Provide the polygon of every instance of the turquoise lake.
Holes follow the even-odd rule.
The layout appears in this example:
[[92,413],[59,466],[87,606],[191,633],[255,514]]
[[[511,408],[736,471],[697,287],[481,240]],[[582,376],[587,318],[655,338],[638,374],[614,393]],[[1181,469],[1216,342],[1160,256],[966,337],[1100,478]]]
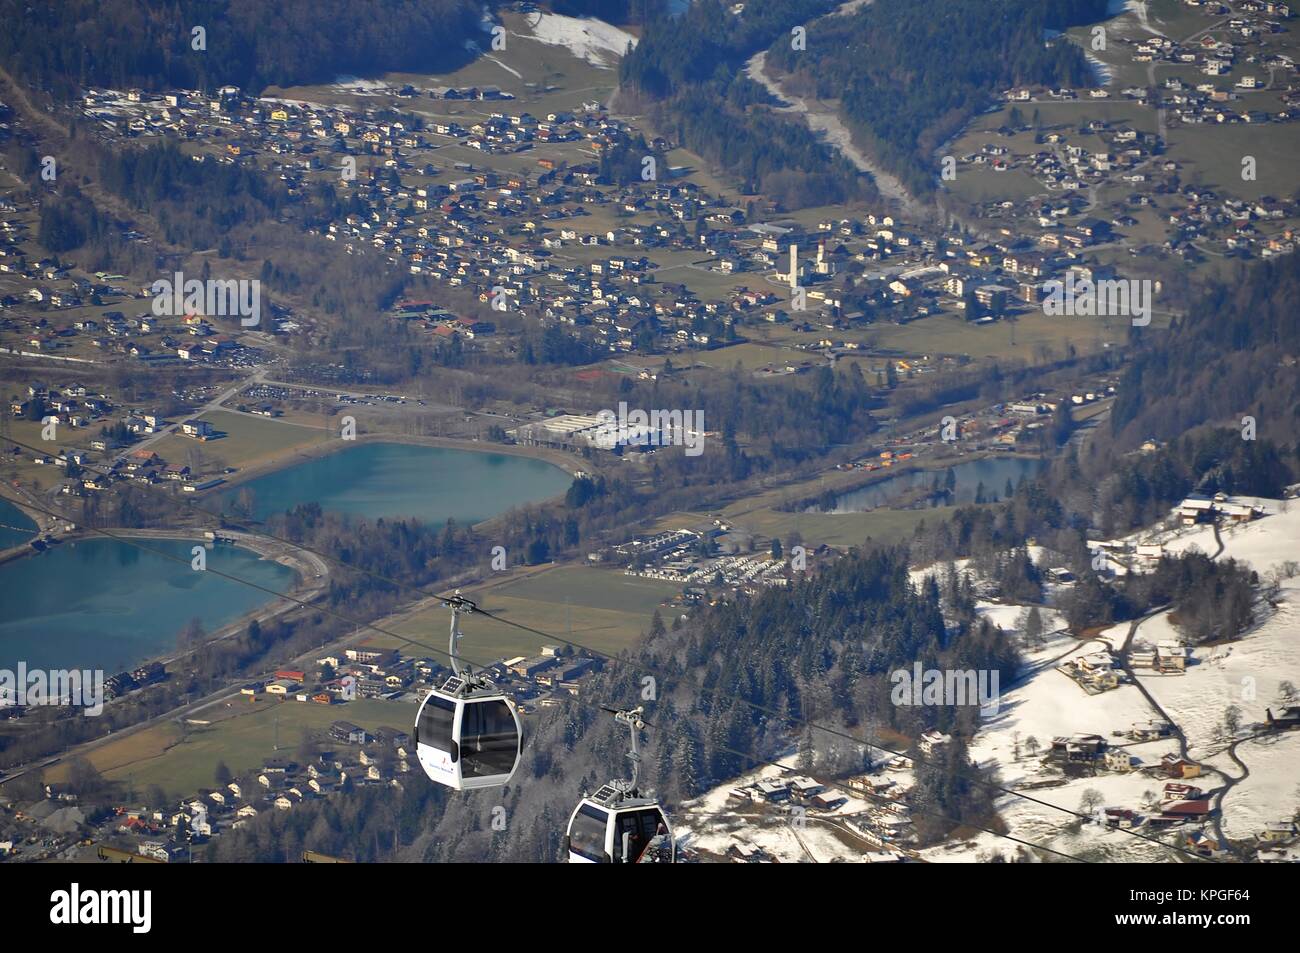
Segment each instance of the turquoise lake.
[[461,524],[476,523],[523,504],[541,501],[566,492],[573,478],[563,470],[545,461],[519,456],[414,445],[375,442],[333,453],[257,478],[219,495],[222,506],[237,498],[244,488],[252,492],[254,517],[260,520],[304,502],[318,502],[323,509],[368,518],[414,517],[429,523],[442,524],[450,518]]
[[[19,660],[41,668],[102,668],[114,673],[175,649],[178,636],[195,617],[210,633],[270,601],[266,594],[241,583],[188,568],[193,541],[139,540],[142,545],[186,559],[184,565],[119,540],[92,538],[63,544],[0,566],[0,668],[13,669]],[[244,485],[252,491],[257,520],[304,502],[318,502],[324,509],[369,518],[415,517],[438,525],[451,518],[462,524],[480,522],[521,504],[541,501],[565,492],[573,478],[556,466],[526,457],[391,443],[366,443],[263,476]],[[293,571],[245,550],[223,545],[208,551],[209,567],[282,593],[293,587]],[[202,504],[214,510],[237,495],[241,486]],[[0,517],[0,523],[30,522],[15,508],[13,520]],[[29,538],[14,534],[15,543]]]
[[[33,538],[37,531],[37,526],[22,510],[7,500],[0,499],[0,550],[23,544]],[[10,527],[20,527],[20,529],[14,529]]]
[[[58,544],[41,553],[15,560],[0,567],[0,668],[14,670],[21,659],[30,668],[98,668],[111,673],[134,667],[145,659],[174,650],[179,635],[193,618],[199,618],[209,634],[270,600],[266,593],[209,572],[195,571],[188,566],[194,541],[147,539],[134,540],[150,552],[123,541],[100,537]],[[248,551],[228,546],[219,546],[207,551],[207,567],[283,593],[293,586],[294,571]]]

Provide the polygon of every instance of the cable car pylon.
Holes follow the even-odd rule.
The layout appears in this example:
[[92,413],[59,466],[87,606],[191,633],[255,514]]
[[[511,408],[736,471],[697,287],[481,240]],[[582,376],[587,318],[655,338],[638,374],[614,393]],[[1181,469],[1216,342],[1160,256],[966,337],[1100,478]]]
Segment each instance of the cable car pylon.
[[467,662],[462,669],[459,650],[461,640],[460,615],[479,611],[476,604],[460,595],[458,589],[455,594],[442,600],[442,605],[451,609],[449,645],[452,673],[439,688],[432,689],[422,703],[416,717],[415,734],[417,757],[425,773],[435,782],[457,790],[468,790],[501,786],[509,782],[521,760],[523,730],[516,707],[489,677],[474,673]]
[[631,778],[611,780],[592,795],[583,797],[570,819],[564,842],[565,851],[569,863],[672,863],[676,861],[675,839],[663,808],[651,792],[641,792],[639,788],[641,757],[639,749],[639,732],[646,727],[643,708],[615,709],[601,705],[602,709],[612,714],[615,720],[629,727],[630,742],[627,757],[632,765]]

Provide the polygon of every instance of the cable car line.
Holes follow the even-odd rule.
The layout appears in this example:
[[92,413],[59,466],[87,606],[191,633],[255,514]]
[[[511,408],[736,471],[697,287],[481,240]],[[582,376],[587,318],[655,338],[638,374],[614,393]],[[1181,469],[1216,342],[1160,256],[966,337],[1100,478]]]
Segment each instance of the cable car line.
[[[700,686],[698,690],[718,697],[734,699],[753,709],[806,727],[815,728],[836,737],[918,763],[931,764],[927,759],[889,748],[840,730],[822,725],[746,698],[734,692]],[[397,580],[376,571],[353,565],[335,555],[324,553],[306,545],[260,530],[256,531],[285,545],[298,548],[355,572],[363,573],[394,587],[401,588],[447,603],[449,599],[462,598],[458,590],[451,596],[434,592],[421,585]],[[619,665],[637,665],[639,670],[658,675],[664,674],[652,665],[634,663],[583,644],[497,615],[475,606],[474,611],[497,622],[583,651]],[[1003,794],[1022,798],[1036,804],[1086,820],[1085,814],[973,775],[963,774],[968,779]],[[1157,843],[1201,860],[1205,858],[1191,851],[1127,829],[1120,829],[1132,836]],[[237,525],[224,517],[182,498],[190,508],[225,525]],[[46,452],[38,448],[7,438],[9,442],[36,452]],[[403,643],[432,648],[411,638]],[[453,646],[451,653],[441,653],[456,662]],[[258,521],[251,521],[258,527],[266,525]]]
[[[372,622],[363,622],[351,618],[327,606],[323,606],[294,597],[220,570],[209,568],[204,570],[217,576],[293,603],[302,608],[319,610],[346,623],[354,628],[367,628],[395,639],[404,644],[417,645],[436,654],[445,656],[455,663],[454,646],[458,640],[454,634],[452,638],[451,651],[444,651],[415,639],[398,634]],[[191,566],[191,562],[182,557],[144,545],[135,538],[121,535],[99,527],[87,527],[90,531],[126,544],[138,549],[187,566]],[[472,611],[505,622],[509,620],[498,619],[457,593],[447,597],[447,602],[455,610],[473,606]],[[788,767],[752,754],[720,746],[716,746],[720,749],[758,763],[773,766],[787,771],[792,770]],[[1070,856],[1051,848],[1041,847],[1008,835],[989,830],[987,832],[1052,853]],[[28,503],[31,508],[50,516],[72,522],[65,514]],[[509,623],[545,636],[546,634],[517,623]],[[603,706],[597,706],[606,711],[619,711]],[[582,806],[580,801],[579,809],[574,811],[576,818]],[[954,823],[953,819],[935,815]],[[832,782],[830,786],[845,788]],[[930,814],[933,813],[921,810],[920,813]],[[457,623],[453,615],[453,627]],[[649,726],[642,720],[641,725]],[[571,828],[574,821],[571,817]]]
[[[695,686],[696,690],[722,698],[732,698],[757,711],[765,712],[783,720],[819,730],[836,737],[906,759],[914,763],[942,767],[925,757],[907,754],[838,729],[832,728],[743,697],[739,694],[705,686]],[[962,777],[984,787],[1071,815],[1085,822],[1092,821],[1091,816],[987,780],[976,775],[963,772]],[[478,611],[500,623],[517,627],[549,639],[554,639],[596,654],[603,654],[587,647],[517,622],[499,617],[485,610]],[[1220,862],[1195,853],[1190,850],[1126,828],[1117,828],[1120,832],[1187,855],[1201,861]],[[637,665],[620,657],[604,655],[609,660],[620,664]],[[659,674],[656,667],[643,663],[639,669]]]
[[[698,691],[737,701],[746,706],[792,723],[819,730],[833,736],[919,764],[938,766],[925,757],[909,754],[746,698],[737,693],[704,686],[695,686]],[[398,640],[400,644],[417,645],[456,662],[454,650],[445,652],[414,639],[384,629],[373,623],[357,622],[331,609],[290,596],[220,571],[207,569],[217,575],[292,602],[304,608],[315,608],[358,627],[366,627]],[[513,620],[505,619],[475,605],[474,612],[495,621],[587,652],[615,664],[634,666],[640,670],[662,675],[654,665],[633,662]],[[395,580],[374,571],[351,565],[339,557],[320,553],[310,547],[269,534],[263,534],[286,545],[307,551],[354,571],[365,573],[395,586],[417,592],[445,603],[461,597],[458,590],[452,595],[431,593],[422,586]],[[1088,822],[1092,818],[1088,815],[963,771],[961,776],[979,785],[1006,795],[1016,797]],[[1122,833],[1186,855],[1199,861],[1220,862],[1190,850],[1126,828],[1116,828]],[[86,527],[92,531],[189,566],[189,560],[137,544],[134,540],[97,527]],[[67,515],[25,503],[33,509],[75,524]],[[200,512],[224,522],[224,518],[200,508]]]

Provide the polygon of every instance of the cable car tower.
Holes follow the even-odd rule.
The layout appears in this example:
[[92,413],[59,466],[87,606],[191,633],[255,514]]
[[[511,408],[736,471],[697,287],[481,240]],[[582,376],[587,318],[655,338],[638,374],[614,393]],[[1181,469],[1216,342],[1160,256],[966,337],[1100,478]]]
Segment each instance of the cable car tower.
[[458,591],[441,602],[452,611],[449,641],[449,650],[452,672],[441,687],[429,691],[417,714],[415,732],[417,757],[426,774],[434,781],[457,790],[469,790],[503,785],[509,782],[520,762],[522,745],[522,727],[515,705],[488,677],[473,673],[469,666],[461,667],[459,649],[461,639],[460,614],[479,611],[475,603],[462,597]]
[[593,795],[583,797],[571,817],[565,839],[565,849],[569,863],[672,863],[676,861],[675,840],[664,811],[651,792],[641,792],[638,785],[640,771],[639,732],[646,727],[641,706],[627,711],[600,706],[619,722],[629,726],[630,744],[627,756],[632,765],[631,779],[611,780]]

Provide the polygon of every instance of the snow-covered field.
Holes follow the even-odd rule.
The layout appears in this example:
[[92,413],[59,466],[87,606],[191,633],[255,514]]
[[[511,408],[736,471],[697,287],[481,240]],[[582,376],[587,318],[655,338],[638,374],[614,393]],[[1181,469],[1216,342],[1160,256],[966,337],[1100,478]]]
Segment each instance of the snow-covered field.
[[545,44],[566,47],[577,57],[585,60],[595,66],[611,69],[625,53],[629,44],[636,46],[636,37],[600,19],[570,17],[551,13],[545,13],[527,17],[527,25],[531,31],[531,37]]
[[[836,819],[866,811],[873,803],[864,799],[848,796],[846,803],[832,812],[809,811],[800,825],[794,824],[786,808],[779,805],[737,807],[728,802],[729,791],[763,780],[788,778],[789,774],[774,766],[765,766],[682,805],[673,818],[679,845],[723,856],[731,846],[742,845],[761,849],[780,863],[817,862],[862,862],[871,848],[847,831]],[[793,766],[794,758],[792,754],[781,761]]]
[[[1073,811],[1078,810],[1085,791],[1094,790],[1101,795],[1101,806],[1140,809],[1144,796],[1160,786],[1145,775],[1101,773],[1094,777],[1063,779],[1059,772],[1043,770],[1039,761],[1055,736],[1093,733],[1118,743],[1111,733],[1148,720],[1154,715],[1136,687],[1128,685],[1092,696],[1055,668],[1062,662],[1099,651],[1101,641],[1082,642],[1061,633],[1039,650],[1026,655],[1027,671],[1020,683],[1003,693],[999,712],[986,719],[970,747],[970,754],[980,765],[996,764],[1001,785],[1023,791],[1043,802]],[[1107,831],[1097,825],[1079,826],[1070,813],[1005,794],[996,802],[1009,833],[1026,841],[1048,845],[1063,852],[1119,860],[1158,859],[1161,849],[1120,832]],[[990,834],[979,834],[965,845],[947,846],[923,852],[927,860],[938,861],[974,861],[981,852],[1012,853],[1016,844]],[[1149,766],[1177,747],[1172,739],[1134,745],[1129,752]],[[1065,782],[1055,786],[1035,789],[1027,786],[1046,781]]]
[[1300,806],[1300,733],[1291,732],[1242,743],[1238,748],[1237,754],[1250,769],[1250,774],[1228,792],[1223,801],[1225,835],[1244,838],[1259,833],[1269,823],[1288,819]]
[[[1285,600],[1272,614],[1238,642],[1213,648],[1193,648],[1191,662],[1183,676],[1140,673],[1142,684],[1183,729],[1189,743],[1189,755],[1195,759],[1223,746],[1215,740],[1228,708],[1235,705],[1240,711],[1243,727],[1265,720],[1265,707],[1279,708],[1279,684],[1285,680],[1300,685],[1300,584],[1282,589],[1281,599]],[[1176,630],[1168,621],[1168,614],[1163,614],[1140,626],[1137,637],[1152,641],[1176,637]]]
[[[1213,648],[1195,648],[1186,675],[1140,674],[1141,683],[1187,735],[1190,756],[1235,778],[1242,772],[1226,755],[1208,757],[1224,745],[1214,741],[1227,707],[1237,705],[1243,726],[1264,720],[1265,706],[1278,707],[1278,684],[1288,680],[1300,686],[1300,577],[1284,582],[1275,611],[1261,604],[1261,621],[1237,643]],[[983,763],[992,758],[1000,766],[1004,783],[1019,788],[1035,779],[1036,765],[1027,759],[1015,761],[1016,734],[1022,746],[1030,735],[1042,744],[1056,734],[1093,733],[1103,736],[1158,716],[1133,684],[1090,697],[1044,661],[1060,653],[1060,641],[1029,657],[1036,669],[1026,682],[1004,694],[1000,712],[987,720],[971,746],[972,756]],[[1296,806],[1300,767],[1300,734],[1260,743],[1244,742],[1237,753],[1250,768],[1250,777],[1227,795],[1224,805],[1224,831],[1238,838],[1255,833],[1266,823],[1290,817]],[[998,803],[1013,834],[1070,852],[1101,848],[1110,859],[1157,858],[1164,852],[1127,835],[1089,826],[1076,833],[1065,815],[1009,796]],[[1286,562],[1300,558],[1300,505],[1249,497],[1240,501],[1262,506],[1267,515],[1251,523],[1221,530],[1225,557],[1249,563],[1262,578]],[[1144,792],[1159,788],[1161,782],[1138,774],[1104,774],[1042,791],[1042,800],[1077,810],[1082,792],[1090,787],[1102,793],[1105,804],[1141,810]],[[1212,554],[1217,548],[1212,526],[1204,525],[1163,534],[1139,533],[1134,539],[1164,541],[1166,551],[1177,553],[1196,548]],[[1165,612],[1141,623],[1133,643],[1179,640],[1179,632]],[[1128,749],[1148,765],[1178,748],[1175,740],[1138,744]],[[1129,622],[1103,631],[1100,638],[1118,648],[1127,636]],[[977,841],[981,849],[998,848],[997,838],[983,834]],[[963,851],[944,850],[931,859],[966,859]],[[1211,773],[1200,784],[1208,790],[1223,784],[1223,779]],[[1086,654],[1099,644],[1092,643],[1065,657]]]
[[[1080,811],[1086,794],[1102,807],[1120,807],[1150,816],[1166,779],[1137,771],[1068,778],[1039,764],[1054,737],[1095,733],[1137,759],[1137,767],[1152,766],[1179,749],[1176,737],[1136,743],[1118,734],[1162,716],[1133,683],[1091,696],[1057,668],[1062,662],[1124,645],[1132,623],[1114,624],[1087,643],[1068,635],[1057,610],[1039,607],[1046,634],[1042,647],[1025,653],[1025,667],[1014,685],[1003,685],[998,711],[986,715],[969,749],[979,765],[995,767],[999,783],[1044,803],[1010,794],[997,797],[1000,819],[1011,836],[1089,860],[1169,862],[1173,855],[1161,845],[1099,823],[1082,823],[1069,812]],[[1300,576],[1282,581],[1274,606],[1259,600],[1256,625],[1232,645],[1194,649],[1185,675],[1139,674],[1140,683],[1188,738],[1190,758],[1203,764],[1204,775],[1193,783],[1210,793],[1244,773],[1224,749],[1220,726],[1230,704],[1240,708],[1243,740],[1254,723],[1264,721],[1266,707],[1279,710],[1279,685],[1287,680],[1300,686]],[[782,862],[862,859],[868,848],[847,833],[812,819],[796,832],[781,808],[735,808],[727,803],[728,792],[740,785],[782,773],[768,768],[713,791],[683,808],[682,829],[695,847],[723,854],[732,843],[761,847]],[[1227,792],[1222,805],[1224,834],[1245,840],[1273,822],[1289,819],[1300,804],[1300,732],[1240,742],[1236,752],[1250,774]],[[1266,586],[1286,563],[1300,559],[1300,502],[1248,499],[1265,510],[1262,519],[1222,530],[1223,555],[1251,565]],[[994,834],[977,833],[966,839],[922,852],[923,859],[934,862],[977,862],[996,854],[1011,859],[1018,845]],[[1173,554],[1196,548],[1211,554],[1219,548],[1209,525],[1135,534],[1131,541],[1160,542]],[[1159,613],[1136,627],[1134,648],[1181,638],[1169,613]],[[1013,634],[1026,607],[979,601],[977,612]],[[1139,829],[1136,833],[1178,846],[1197,824],[1170,830]],[[854,798],[829,819],[874,808],[872,802]],[[946,569],[933,566],[910,573],[914,585]],[[911,775],[881,774],[906,786]],[[967,560],[953,566],[960,573],[971,569]]]

